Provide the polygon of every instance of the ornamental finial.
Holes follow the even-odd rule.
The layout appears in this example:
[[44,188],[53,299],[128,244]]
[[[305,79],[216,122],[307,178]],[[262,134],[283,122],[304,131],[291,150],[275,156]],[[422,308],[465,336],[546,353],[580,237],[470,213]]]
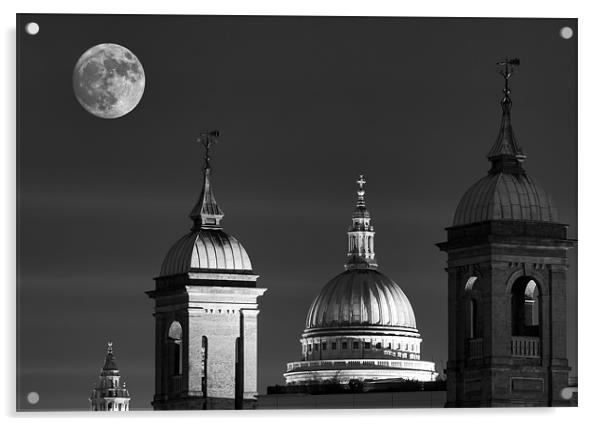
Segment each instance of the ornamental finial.
[[498,71],[505,79],[505,84],[503,92],[504,96],[501,101],[502,108],[505,113],[509,113],[512,103],[510,96],[511,92],[509,86],[509,81],[512,76],[515,72],[516,68],[520,65],[520,60],[517,58],[513,58],[511,59],[507,58],[503,60],[498,62],[497,61]]
[[502,111],[502,118],[499,132],[495,142],[488,155],[489,160],[492,161],[493,166],[489,173],[495,173],[502,171],[517,173],[522,173],[524,172],[518,163],[522,162],[526,157],[523,153],[512,128],[510,111],[512,106],[510,95],[509,81],[512,75],[516,73],[516,68],[520,65],[520,61],[517,57],[513,59],[505,59],[497,63],[499,74],[503,76],[505,81],[504,91],[503,89],[504,96],[501,101]]
[[210,173],[211,169],[210,162],[210,149],[212,145],[218,141],[219,133],[218,129],[211,131],[202,131],[196,141],[204,144],[205,148],[205,162],[203,187],[199,199],[193,208],[190,216],[194,223],[193,230],[197,230],[201,228],[220,228],[220,222],[224,215],[216,201],[211,188],[210,179]]
[[107,353],[110,354],[114,353],[113,352],[113,343],[112,341],[108,341]]
[[366,184],[366,180],[365,180],[363,175],[361,173],[359,179],[355,182],[358,184],[358,188],[357,192],[358,196],[358,206],[360,203],[360,201],[363,205],[365,192],[364,185]]
[[205,147],[205,169],[210,169],[210,151],[211,145],[218,142],[219,132],[217,129],[212,131],[202,131],[196,139],[196,142],[204,143],[203,144]]

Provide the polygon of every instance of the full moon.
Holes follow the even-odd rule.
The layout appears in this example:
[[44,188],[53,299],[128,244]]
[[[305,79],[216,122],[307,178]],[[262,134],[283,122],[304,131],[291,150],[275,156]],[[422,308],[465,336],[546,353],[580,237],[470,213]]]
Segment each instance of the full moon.
[[139,102],[143,94],[145,86],[145,76],[143,68],[139,60],[129,49],[116,44],[106,43],[94,46],[81,55],[76,64],[73,74],[73,87],[75,95],[82,107],[95,116],[107,119],[121,117],[133,110]]

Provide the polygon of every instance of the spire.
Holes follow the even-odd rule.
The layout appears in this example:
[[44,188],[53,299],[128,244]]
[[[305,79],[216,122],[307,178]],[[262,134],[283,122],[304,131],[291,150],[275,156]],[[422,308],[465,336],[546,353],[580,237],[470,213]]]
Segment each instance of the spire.
[[190,215],[194,223],[192,230],[207,229],[221,229],[220,222],[224,215],[223,211],[219,207],[211,189],[210,176],[211,167],[210,164],[210,146],[218,141],[219,132],[216,130],[210,132],[206,131],[201,133],[196,141],[204,144],[205,150],[204,182],[201,194]]
[[118,368],[115,361],[115,357],[113,353],[113,342],[109,341],[107,344],[107,353],[101,375],[109,375],[116,371],[118,372]]
[[107,345],[107,352],[104,365],[100,373],[99,381],[93,385],[93,389],[89,399],[92,411],[129,411],[129,406],[130,396],[124,382],[122,386],[120,383],[121,377],[117,366],[115,362],[115,358],[113,352],[113,344],[110,340]]
[[520,163],[526,158],[513,131],[511,121],[511,115],[512,101],[510,96],[511,92],[509,82],[516,69],[520,64],[520,59],[506,59],[497,63],[499,68],[498,72],[504,77],[505,83],[503,91],[503,97],[501,101],[502,113],[502,118],[499,132],[495,142],[487,157],[492,163],[491,173],[507,172],[508,173],[522,173],[523,171]]
[[377,264],[374,251],[374,229],[370,222],[371,221],[370,214],[366,207],[364,196],[365,192],[364,186],[367,182],[361,174],[357,182],[358,186],[356,207],[352,216],[352,224],[348,231],[348,259],[345,268],[348,269],[371,268],[376,268]]

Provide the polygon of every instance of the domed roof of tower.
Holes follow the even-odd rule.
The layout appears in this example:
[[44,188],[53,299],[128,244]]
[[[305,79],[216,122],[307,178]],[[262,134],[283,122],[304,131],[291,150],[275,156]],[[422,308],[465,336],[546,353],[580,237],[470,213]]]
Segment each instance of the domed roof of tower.
[[377,270],[374,248],[374,228],[371,224],[371,218],[365,204],[365,179],[360,175],[357,194],[358,198],[352,217],[352,224],[348,231],[348,259],[345,266],[346,271],[336,276],[325,285],[310,307],[306,321],[306,329],[358,326],[380,326],[416,328],[415,316],[410,302],[399,286],[391,279]]
[[162,264],[160,276],[164,277],[198,271],[210,271],[246,273],[252,273],[252,267],[248,254],[240,242],[234,237],[222,231],[221,222],[224,214],[217,202],[212,190],[210,176],[211,172],[209,151],[212,144],[217,142],[218,131],[201,133],[199,141],[204,143],[206,150],[203,184],[201,194],[190,214],[193,226],[190,232],[175,243],[168,252]]
[[517,59],[503,61],[497,64],[503,66],[500,72],[505,79],[504,97],[501,102],[502,110],[502,118],[499,133],[487,157],[492,165],[487,175],[471,186],[461,199],[454,216],[453,226],[457,226],[493,220],[557,222],[557,214],[549,196],[536,182],[533,178],[529,177],[523,168],[522,163],[526,157],[523,153],[512,128],[511,119],[511,112],[512,102],[510,98],[509,80],[519,62]]
[[337,328],[349,326],[380,326],[416,328],[416,321],[412,307],[407,297],[398,285],[388,277],[375,269],[350,269],[338,275],[328,282],[312,303],[307,315],[306,324],[306,329],[321,328]]
[[252,272],[252,267],[248,254],[240,242],[234,237],[218,229],[199,229],[184,236],[172,246],[164,260],[161,269],[161,276],[167,276],[188,273],[197,270],[242,271]]
[[557,222],[557,215],[550,198],[540,186],[530,177],[526,174],[499,173],[489,174],[478,181],[464,194],[456,210],[453,222],[453,226],[475,223],[492,220],[517,220],[528,221]]

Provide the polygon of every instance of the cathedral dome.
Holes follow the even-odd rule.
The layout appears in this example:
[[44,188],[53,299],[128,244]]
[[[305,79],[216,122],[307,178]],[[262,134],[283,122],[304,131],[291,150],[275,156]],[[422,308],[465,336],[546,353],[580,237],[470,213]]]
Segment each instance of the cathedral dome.
[[556,211],[548,195],[536,182],[525,173],[502,173],[489,174],[474,184],[463,196],[456,210],[452,226],[462,225],[492,220],[515,220],[530,221],[553,222],[557,221]]
[[374,269],[349,269],[329,281],[312,303],[307,316],[306,329],[354,326],[382,326],[416,328],[415,316],[410,302],[399,286],[387,276]]
[[284,375],[287,385],[326,383],[346,384],[356,380],[408,380],[431,381],[437,377],[433,362],[420,360],[420,347],[422,341],[411,304],[399,285],[379,271],[374,248],[375,231],[365,202],[364,177],[359,175],[356,206],[352,216],[352,222],[347,232],[348,240],[347,260],[344,271],[329,281],[311,304],[306,318],[305,329],[300,338],[302,361],[288,363]]
[[163,262],[161,269],[161,276],[167,276],[179,274],[185,274],[197,270],[252,272],[252,267],[248,254],[240,242],[234,237],[219,229],[204,229],[200,228],[186,235],[176,242],[169,251]]

